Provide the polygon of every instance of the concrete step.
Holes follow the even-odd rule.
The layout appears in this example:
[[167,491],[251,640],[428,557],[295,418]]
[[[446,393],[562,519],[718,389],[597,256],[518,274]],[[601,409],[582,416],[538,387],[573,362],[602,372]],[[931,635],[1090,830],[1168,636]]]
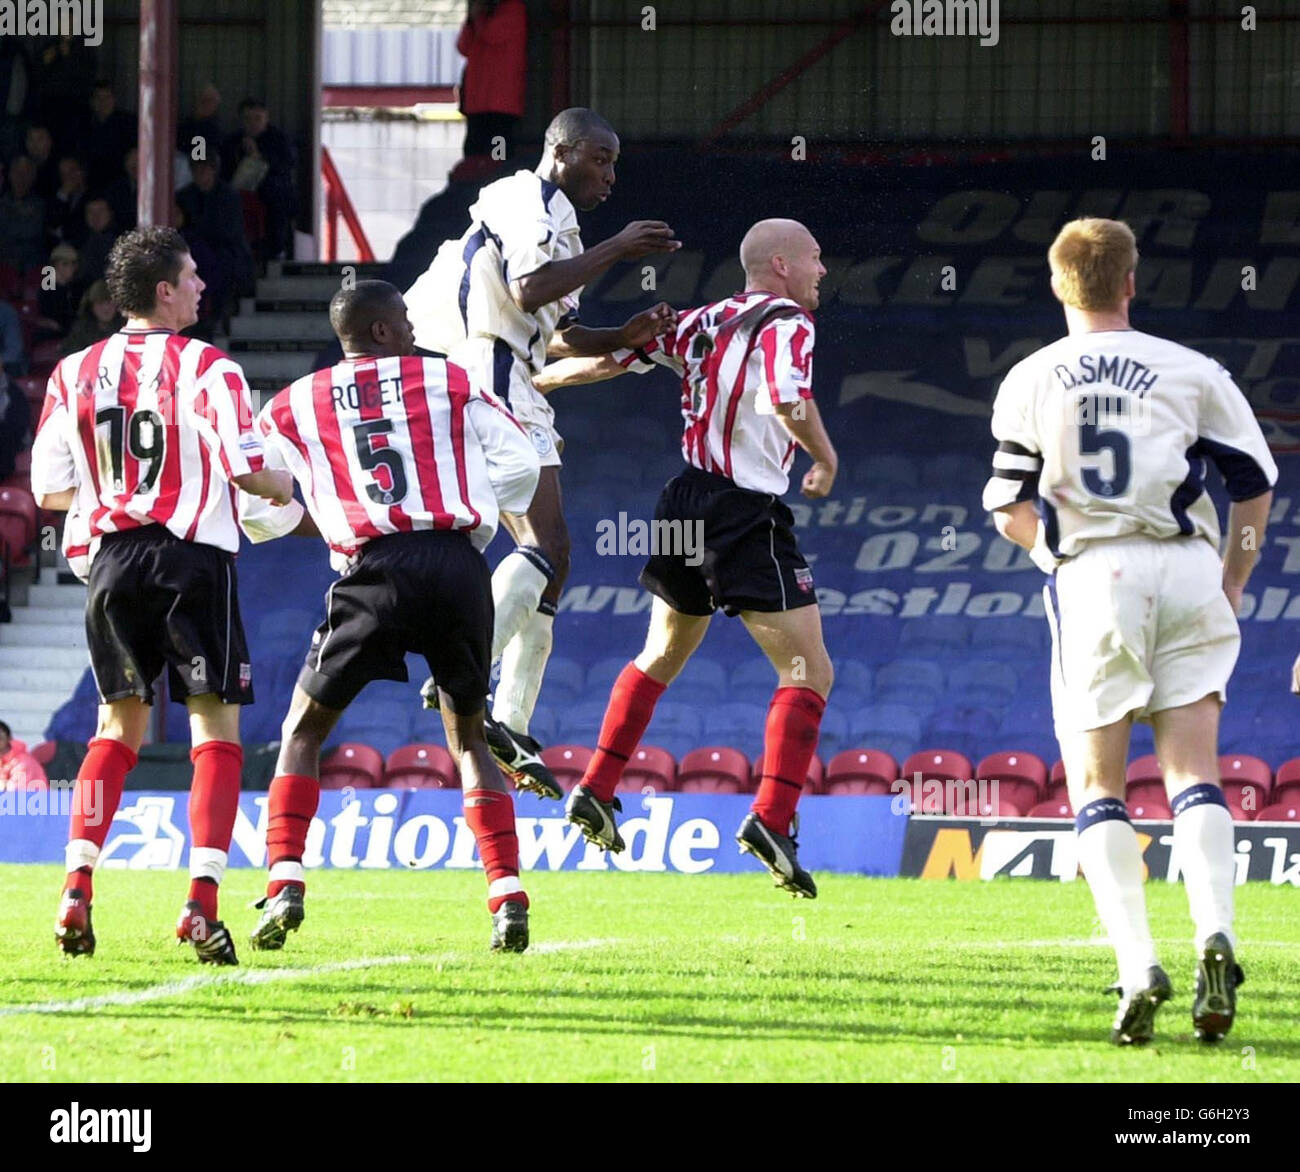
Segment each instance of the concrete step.
[[[239,300],[239,316],[258,314],[296,313],[319,315],[328,315],[329,298],[311,298],[303,299],[293,298],[261,299],[246,297]],[[236,319],[232,317],[232,325]]]
[[286,351],[265,351],[261,352],[243,352],[232,356],[241,366],[250,382],[275,383],[282,387],[312,371],[313,353]]
[[43,582],[31,586],[29,592],[28,605],[33,607],[42,606],[67,607],[84,607],[87,588],[83,585],[61,585],[53,583],[47,576]]
[[356,279],[381,279],[387,266],[381,262],[362,262],[278,261],[268,264],[268,275],[275,277],[307,276],[313,277],[326,276],[336,279],[341,279],[345,270],[351,271]]
[[248,340],[261,340],[308,339],[321,343],[314,349],[320,349],[335,338],[326,315],[321,313],[291,312],[255,312],[247,316],[243,315],[232,317],[230,343]]
[[46,626],[66,626],[82,623],[84,616],[84,603],[78,606],[75,602],[72,606],[28,606],[19,617],[18,622]]
[[37,656],[42,649],[86,648],[86,641],[84,621],[75,623],[47,624],[34,624],[26,622],[11,623],[0,627],[0,646],[32,648]]
[[[13,689],[21,689],[35,693],[57,695],[66,699],[71,694],[80,678],[81,670],[77,668],[46,666],[43,658],[38,665],[4,670],[3,677],[5,687]],[[86,666],[83,656],[82,669]]]
[[[11,714],[10,725],[22,723],[28,727],[45,722],[52,713],[68,698],[69,692],[22,691],[6,689],[0,691],[0,711]],[[29,714],[25,719],[18,714]]]
[[0,641],[0,679],[8,680],[11,672],[18,672],[30,666],[53,669],[57,668],[78,675],[89,663],[87,651],[84,646],[72,647],[46,648],[35,655],[30,647],[5,645]]
[[258,280],[255,293],[258,300],[297,300],[328,301],[341,288],[343,277],[334,275],[269,277]]

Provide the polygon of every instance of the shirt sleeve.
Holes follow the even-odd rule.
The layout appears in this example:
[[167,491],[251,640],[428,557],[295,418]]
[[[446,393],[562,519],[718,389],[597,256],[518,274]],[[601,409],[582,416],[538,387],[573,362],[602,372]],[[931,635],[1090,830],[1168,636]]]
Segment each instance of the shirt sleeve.
[[[504,276],[507,283],[534,272],[553,259],[558,235],[567,226],[557,223],[539,191],[522,204],[493,206],[490,212],[491,222],[483,224],[483,231],[496,234],[504,268]],[[566,304],[564,314],[576,313],[577,297],[570,293],[572,304]]]
[[476,435],[486,460],[488,477],[501,512],[524,513],[532,502],[540,474],[539,455],[518,422],[505,406],[489,392],[477,388],[466,404],[466,418]]
[[195,422],[201,439],[218,461],[226,480],[262,469],[264,459],[262,439],[253,422],[250,391],[244,373],[237,363],[218,351],[217,356],[200,376],[194,403]]
[[815,333],[811,319],[801,314],[793,317],[778,318],[762,327],[754,347],[754,353],[761,364],[761,376],[755,402],[757,414],[773,415],[777,406],[812,398],[812,361]]
[[73,488],[77,485],[75,460],[69,437],[69,422],[67,398],[60,363],[51,375],[48,382],[45,402],[32,449],[31,482],[33,495],[39,497]]
[[[237,496],[237,513],[240,527],[252,543],[261,543],[288,535],[297,527],[306,510],[296,499],[281,507],[274,505],[270,500],[239,490]],[[274,429],[269,406],[258,416],[256,427],[263,441],[263,468],[275,470],[291,470],[279,447],[278,433]]]
[[1196,451],[1212,460],[1223,476],[1229,498],[1233,501],[1245,501],[1261,495],[1277,484],[1278,470],[1260,426],[1244,394],[1221,365],[1210,359],[1202,395]]
[[611,352],[611,357],[626,371],[639,374],[649,373],[659,365],[679,375],[682,373],[682,364],[671,351],[675,340],[674,334],[670,331],[651,340],[642,347],[632,348],[620,348]]
[[1023,501],[1033,500],[1037,495],[1039,478],[1043,465],[1040,443],[1033,430],[1031,415],[1032,399],[1032,383],[1014,367],[1001,384],[994,403],[992,423],[993,436],[998,445],[993,457],[992,473],[983,491],[983,507],[988,511],[995,511]]

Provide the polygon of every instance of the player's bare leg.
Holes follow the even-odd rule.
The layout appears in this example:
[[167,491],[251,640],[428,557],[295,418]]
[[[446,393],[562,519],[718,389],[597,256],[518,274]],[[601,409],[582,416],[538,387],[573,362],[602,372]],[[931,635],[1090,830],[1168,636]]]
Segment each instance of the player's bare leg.
[[254,949],[273,950],[283,948],[288,932],[297,930],[304,917],[305,872],[302,861],[310,826],[319,802],[320,749],[342,713],[313,700],[299,684],[294,690],[288,714],[283,722],[281,744],[275,774],[269,789],[267,844],[269,872],[265,897],[255,905],[263,911],[250,939]]
[[1059,735],[1071,801],[1076,814],[1078,860],[1094,897],[1098,917],[1115,950],[1118,964],[1120,1005],[1112,1031],[1112,1041],[1121,1044],[1143,1044],[1153,1037],[1155,1013],[1171,993],[1170,983],[1157,958],[1146,915],[1141,849],[1125,804],[1126,762],[1132,722],[1126,717],[1101,728]]
[[754,854],[770,872],[776,884],[797,897],[816,898],[817,890],[812,876],[798,864],[797,852],[797,805],[818,738],[820,724],[833,679],[833,669],[824,643],[819,607],[812,605],[781,612],[743,611],[741,617],[754,640],[766,654],[778,675],[778,685],[769,707],[765,732],[763,764],[759,789],[750,812],[736,835],[741,850]]
[[1190,704],[1152,714],[1156,749],[1174,817],[1174,853],[1182,875],[1195,928],[1195,948],[1198,956],[1193,1022],[1198,1038],[1216,1043],[1229,1031],[1235,1018],[1236,988],[1245,978],[1236,960],[1233,924],[1235,872],[1235,840],[1231,817],[1221,788],[1217,750],[1221,704],[1216,693]]
[[615,683],[603,720],[597,748],[579,784],[571,791],[566,808],[567,818],[582,829],[585,838],[607,850],[622,851],[625,845],[617,829],[613,814],[622,808],[614,793],[624,768],[648,727],[655,705],[669,683],[680,673],[706,634],[711,616],[690,615],[676,611],[660,598],[654,596],[648,635],[642,652],[623,669]]
[[453,699],[444,691],[440,697],[440,708],[449,749],[460,766],[465,820],[476,839],[488,884],[488,908],[493,917],[492,950],[524,952],[529,944],[528,899],[519,878],[519,852],[512,799],[484,734],[484,715],[482,707],[471,713],[456,713]]
[[67,874],[56,922],[55,935],[58,946],[67,955],[92,955],[96,947],[91,918],[93,898],[93,872],[121,799],[125,778],[138,760],[138,751],[148,726],[150,709],[139,697],[129,696],[100,706],[95,737],[90,742],[75,783],[67,847],[65,853]]
[[193,772],[189,803],[191,834],[190,859],[190,890],[176,925],[177,942],[192,944],[201,963],[231,965],[238,964],[231,936],[218,915],[218,888],[225,872],[241,786],[243,751],[239,739],[240,706],[226,703],[213,693],[188,698],[187,703],[191,733]]

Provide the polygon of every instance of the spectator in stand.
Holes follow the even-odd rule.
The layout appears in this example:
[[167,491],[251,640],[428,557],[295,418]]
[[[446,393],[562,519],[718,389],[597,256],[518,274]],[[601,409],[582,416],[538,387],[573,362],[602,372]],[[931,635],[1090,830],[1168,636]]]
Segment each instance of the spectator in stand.
[[106,199],[99,197],[88,201],[85,206],[85,221],[87,232],[80,246],[80,256],[81,266],[77,277],[84,285],[88,285],[103,277],[109,252],[119,233],[115,225],[111,207]]
[[[192,115],[181,122],[178,131],[177,148],[193,162],[201,156],[216,157],[220,152],[223,134],[218,116],[222,98],[214,84],[207,82],[196,96]],[[197,155],[200,143],[195,140],[201,140],[202,151]]]
[[109,337],[125,324],[125,320],[112,300],[105,280],[99,279],[91,285],[82,299],[78,314],[61,348],[61,354],[65,356],[90,346]]
[[128,151],[137,145],[137,122],[134,115],[116,109],[116,101],[112,83],[106,80],[95,82],[90,98],[90,116],[83,130],[80,153],[87,159],[87,179],[91,192],[100,193],[122,174],[123,162]]
[[79,159],[74,156],[64,156],[58,161],[59,185],[53,197],[47,201],[46,225],[48,230],[60,241],[78,247],[85,238],[87,231],[85,220],[85,205],[87,197],[85,170]]
[[50,264],[53,270],[54,284],[52,288],[45,288],[47,282],[43,279],[38,298],[40,315],[57,325],[59,337],[65,335],[71,327],[76,317],[84,288],[77,277],[80,260],[77,248],[65,242],[55,246],[51,253]]
[[0,198],[0,260],[16,265],[21,271],[40,265],[46,255],[45,238],[45,205],[33,189],[36,177],[36,169],[31,159],[21,155],[11,163],[9,171],[9,191]]
[[42,766],[31,754],[23,741],[12,738],[10,727],[0,720],[0,790],[48,789],[48,780]]
[[20,37],[0,37],[0,155],[6,158],[18,152],[21,144],[21,121],[28,104],[30,68]]
[[24,337],[18,312],[10,302],[0,302],[0,361],[6,374],[12,377],[21,377],[26,375],[28,370],[28,361],[24,343]]
[[59,174],[58,161],[54,153],[53,139],[48,128],[40,124],[34,124],[27,129],[25,140],[25,154],[34,162],[36,169],[36,178],[34,189],[41,199],[48,202],[54,195],[59,185]]
[[87,106],[91,96],[92,84],[97,72],[95,51],[84,44],[83,37],[61,36],[45,45],[36,58],[33,73],[33,109],[50,129],[58,149],[65,153],[76,145],[83,133]]
[[[525,107],[527,20],[524,0],[471,0],[468,15],[460,31],[456,48],[467,60],[461,83],[460,108],[468,123],[463,152],[466,157],[487,155],[498,159],[512,157],[516,132]],[[499,138],[505,152],[494,152],[494,140]]]
[[0,479],[6,479],[14,474],[18,454],[30,448],[32,440],[30,409],[26,397],[4,376],[0,374]]
[[211,300],[217,314],[225,314],[231,295],[251,291],[254,276],[252,254],[245,234],[241,198],[231,186],[220,179],[220,157],[192,161],[193,182],[177,194],[177,202],[184,216],[184,235],[188,241],[200,240],[210,249],[217,268],[211,275],[200,264],[199,273],[212,292]]
[[139,157],[137,148],[133,147],[125,155],[123,161],[123,173],[110,184],[104,194],[112,209],[115,225],[119,233],[131,230],[136,226],[137,218]]
[[264,251],[268,260],[292,255],[294,206],[296,197],[293,174],[295,154],[292,144],[284,132],[270,123],[268,109],[262,101],[248,97],[239,106],[242,128],[226,138],[219,151],[223,162],[222,177],[237,190],[255,190],[266,209],[267,223]]

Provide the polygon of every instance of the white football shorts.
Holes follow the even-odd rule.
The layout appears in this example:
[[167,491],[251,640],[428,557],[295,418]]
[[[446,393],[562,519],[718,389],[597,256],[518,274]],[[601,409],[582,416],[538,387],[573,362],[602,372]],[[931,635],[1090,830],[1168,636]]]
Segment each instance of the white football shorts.
[[560,467],[563,441],[554,425],[555,412],[546,397],[534,388],[529,365],[519,358],[507,344],[497,339],[475,337],[456,344],[448,353],[449,360],[465,368],[480,386],[490,391],[505,403],[528,435],[536,450],[542,467]]

